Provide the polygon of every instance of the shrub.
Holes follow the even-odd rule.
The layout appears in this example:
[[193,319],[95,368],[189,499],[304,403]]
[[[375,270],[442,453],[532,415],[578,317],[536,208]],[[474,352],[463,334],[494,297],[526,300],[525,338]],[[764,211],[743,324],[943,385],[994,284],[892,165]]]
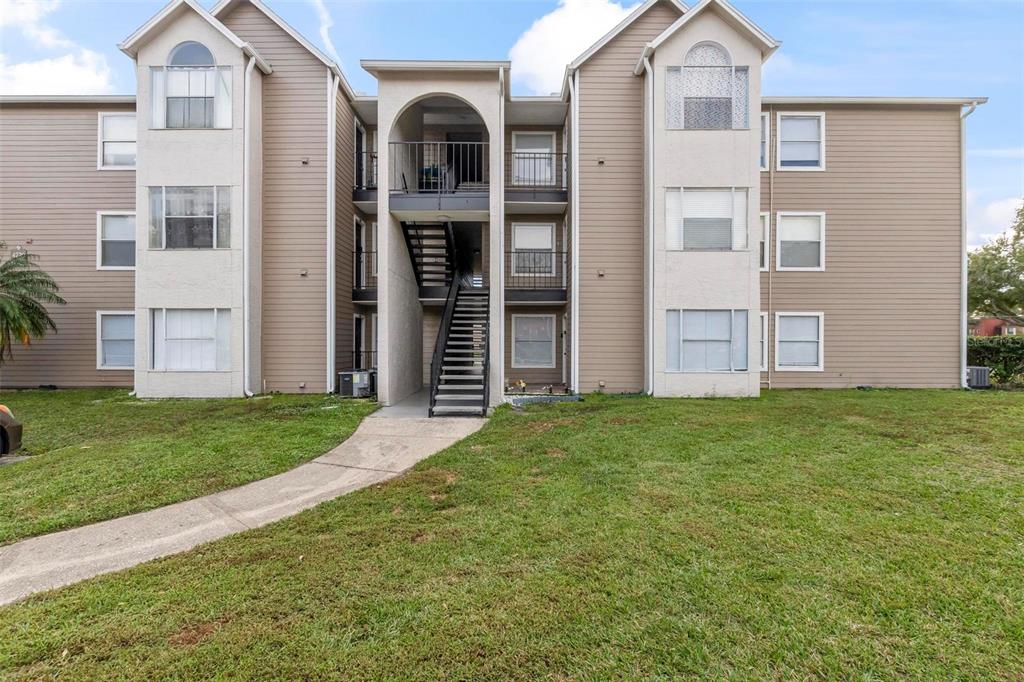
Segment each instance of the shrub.
[[1024,383],[1024,336],[995,336],[991,337],[968,337],[968,365],[975,366],[985,366],[990,368],[993,381],[997,383]]

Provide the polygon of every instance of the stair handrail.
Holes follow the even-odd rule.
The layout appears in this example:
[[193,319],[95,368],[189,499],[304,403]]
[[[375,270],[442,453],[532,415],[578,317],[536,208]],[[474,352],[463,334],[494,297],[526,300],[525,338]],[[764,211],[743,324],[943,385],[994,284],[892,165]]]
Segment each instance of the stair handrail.
[[483,370],[482,393],[481,416],[486,417],[489,400],[489,373],[490,363],[489,359],[490,349],[489,337],[490,333],[490,324],[489,295],[487,298],[488,305],[487,318],[487,322],[484,327],[484,357]]
[[431,369],[429,403],[428,415],[432,417],[436,401],[443,364],[444,353],[448,342],[449,330],[453,317],[462,273],[455,270],[456,259],[454,236],[452,223],[448,221],[445,225],[445,238],[447,250],[450,254],[452,264],[452,274],[435,344],[431,362]]

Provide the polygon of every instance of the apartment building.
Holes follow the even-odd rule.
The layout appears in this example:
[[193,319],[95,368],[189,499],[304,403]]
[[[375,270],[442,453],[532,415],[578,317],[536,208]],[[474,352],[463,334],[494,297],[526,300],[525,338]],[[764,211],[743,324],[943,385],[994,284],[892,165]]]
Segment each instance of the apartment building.
[[17,353],[0,371],[1,387],[132,386],[138,396],[224,396],[336,390],[339,370],[375,370],[379,401],[391,405],[426,390],[431,414],[480,413],[504,401],[510,392],[644,392],[659,396],[756,396],[763,387],[959,387],[965,379],[964,133],[966,116],[985,98],[766,97],[761,94],[761,68],[780,44],[723,0],[703,0],[692,8],[674,0],[648,0],[567,67],[562,93],[543,98],[510,95],[510,63],[499,61],[362,61],[378,83],[377,96],[355,94],[338,66],[258,0],[225,0],[208,12],[191,0],[175,0],[119,45],[138,67],[136,97],[0,98],[0,241],[38,254],[69,304],[52,310],[59,332]]

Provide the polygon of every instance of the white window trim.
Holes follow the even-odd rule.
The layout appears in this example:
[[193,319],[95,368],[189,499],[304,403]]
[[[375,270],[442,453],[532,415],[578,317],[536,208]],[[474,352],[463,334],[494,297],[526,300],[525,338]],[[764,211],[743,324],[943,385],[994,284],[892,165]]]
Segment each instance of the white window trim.
[[[760,171],[770,171],[772,146],[771,143],[771,118],[769,112],[761,112],[761,128],[765,137],[764,150],[765,148],[764,163],[760,165]],[[760,155],[760,141],[759,143],[759,157]]]
[[551,139],[550,153],[553,154],[557,153],[557,132],[549,130],[539,130],[535,131],[525,130],[520,130],[511,132],[512,138],[512,152],[520,151],[517,146],[517,138],[521,135],[548,135]]
[[[823,272],[826,268],[825,258],[826,250],[826,213],[809,211],[781,211],[776,213],[775,246],[776,272]],[[780,226],[784,216],[815,216],[820,217],[819,267],[802,267],[782,266],[781,261],[781,231]]]
[[[149,372],[177,374],[222,374],[234,372],[233,366],[227,369],[167,369],[165,360],[165,367],[159,369],[154,366],[156,357],[155,344],[158,340],[153,319],[154,312],[161,309],[164,313],[161,319],[162,327],[160,331],[161,337],[166,344],[166,310],[198,310],[203,311],[214,310],[214,339],[216,343],[217,318],[220,310],[228,310],[230,315],[232,308],[148,308],[149,318],[147,322],[150,326],[150,345]],[[234,348],[230,348],[232,366],[234,362]],[[229,338],[228,343],[232,344],[232,339]]]
[[[738,186],[726,187],[697,187],[665,186],[662,195],[664,207],[665,227],[663,238],[665,239],[665,248],[666,252],[713,253],[732,253],[750,251],[750,244],[749,217],[751,188]],[[746,193],[747,214],[743,216],[744,222],[748,223],[746,227],[746,234],[743,235],[746,247],[736,248],[731,245],[735,240],[735,220],[737,216],[735,212],[735,196],[732,197],[733,214],[731,218],[732,224],[730,228],[731,242],[729,249],[685,249],[685,239],[680,239],[680,246],[676,248],[668,247],[668,209],[667,194],[671,191],[678,191],[680,195],[680,208],[684,207],[685,194],[687,190],[692,191],[730,191],[734,196],[737,191]]]
[[[826,116],[825,112],[786,111],[776,113],[776,128],[777,132],[775,148],[776,170],[786,172],[821,172],[826,170]],[[783,117],[818,117],[820,121],[820,129],[819,152],[820,163],[818,167],[782,167],[781,160],[782,129],[781,122]]]
[[[102,341],[102,316],[114,315],[132,316],[134,322],[135,314],[135,310],[96,310],[96,369],[104,371],[133,371],[135,367],[107,366],[103,364]],[[133,341],[135,336],[133,332]]]
[[[226,186],[231,194],[236,188],[232,185],[163,185],[159,186],[149,186],[150,190],[159,188],[161,192],[162,217],[161,222],[161,245],[157,247],[149,246],[149,226],[146,230],[147,250],[170,251],[230,251],[234,247],[228,246],[219,246],[218,241],[218,224],[219,220],[218,205],[218,188]],[[167,213],[166,196],[167,187],[213,188],[213,194],[213,240],[214,244],[212,247],[170,248],[166,246]],[[233,223],[235,216],[232,203],[229,203],[229,216]],[[229,242],[232,236],[229,232]],[[235,229],[233,224],[231,230]]]
[[[131,166],[108,165],[104,165],[103,160],[103,146],[104,142],[103,131],[103,118],[110,116],[116,116],[137,118],[136,112],[113,111],[97,112],[97,170],[112,171],[136,171],[137,161],[137,156],[138,152],[137,139],[134,141],[136,144],[136,164]],[[113,142],[125,142],[122,140],[110,140]]]
[[[550,277],[556,274],[556,265],[554,261],[554,255],[557,251],[556,226],[555,222],[533,222],[517,221],[512,223],[511,227],[512,257],[512,274],[519,276],[537,275]],[[516,228],[519,226],[536,226],[534,227],[546,226],[550,228],[551,232],[552,256],[551,265],[551,271],[548,273],[536,272],[521,272],[516,269],[517,261],[514,254],[517,252],[516,241]],[[538,251],[534,249],[525,249],[528,251]]]
[[[556,314],[512,314],[511,334],[512,348],[511,367],[517,369],[553,369],[557,367],[557,355],[556,357],[558,331],[556,324]],[[522,364],[516,362],[516,322],[518,318],[547,318],[551,319],[552,328],[551,355],[552,360],[551,364]]]
[[761,329],[761,349],[760,366],[759,371],[764,372],[769,371],[769,347],[768,343],[769,337],[769,321],[767,312],[760,313]]
[[[664,311],[667,321],[667,312],[674,311],[680,313],[680,325],[682,325],[682,312],[730,312],[730,345],[734,341],[735,323],[736,312],[746,312],[748,328],[746,332],[749,346],[749,334],[750,310],[746,309],[709,308],[705,309],[697,308],[669,308]],[[667,352],[664,364],[666,374],[742,374],[750,372],[749,367],[749,347],[748,348],[748,368],[744,369],[732,368],[733,359],[730,347],[730,369],[695,369],[691,370],[683,369],[668,369]],[[682,330],[680,326],[680,365],[682,365]],[[709,340],[704,338],[705,343]]]
[[764,224],[764,234],[763,238],[765,247],[764,264],[759,266],[759,272],[766,272],[770,271],[772,251],[771,246],[771,214],[768,212],[759,212],[759,220],[767,218]]
[[[108,216],[129,216],[136,217],[136,211],[118,210],[105,210],[96,212],[96,269],[106,271],[134,271],[137,266],[106,266],[102,264],[102,227],[103,217]],[[136,225],[135,241],[137,250],[138,224]]]
[[[774,371],[779,372],[824,372],[824,352],[825,348],[824,333],[824,312],[811,312],[789,311],[787,312],[776,312],[775,316]],[[818,317],[818,365],[801,367],[785,366],[779,366],[779,320],[783,317],[794,317]]]

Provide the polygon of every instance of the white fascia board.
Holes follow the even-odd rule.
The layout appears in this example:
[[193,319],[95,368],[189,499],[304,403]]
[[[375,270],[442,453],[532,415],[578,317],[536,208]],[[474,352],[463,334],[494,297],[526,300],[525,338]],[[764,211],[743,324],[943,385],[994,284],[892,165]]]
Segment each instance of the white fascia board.
[[374,75],[379,72],[398,71],[454,71],[458,72],[471,71],[497,71],[502,68],[507,71],[511,69],[511,63],[507,61],[418,60],[360,60],[360,66],[365,70]]
[[780,97],[764,96],[761,104],[782,105],[856,104],[879,105],[939,105],[966,106],[974,104],[979,105],[987,103],[988,97],[962,98],[922,97],[869,97],[847,96],[804,96]]
[[99,104],[103,105],[126,104],[133,104],[137,101],[135,95],[41,95],[37,96],[27,95],[9,95],[0,97],[0,104]]
[[[602,37],[572,62],[568,65],[567,72],[575,71],[584,63],[636,20],[661,0],[646,0],[617,25]],[[667,0],[685,15],[689,8],[679,0]]]
[[646,49],[655,50],[670,37],[710,6],[715,5],[739,26],[745,30],[754,41],[760,44],[762,55],[762,61],[766,60],[781,44],[769,35],[725,0],[702,0],[699,4],[681,17],[647,45]]
[[[346,77],[336,62],[317,47],[275,13],[265,4],[259,0],[245,0],[256,8],[318,59],[331,69],[340,80],[340,84],[347,97],[351,100],[356,97],[356,93],[351,87]],[[221,17],[242,0],[221,0],[211,11],[212,17]]]

